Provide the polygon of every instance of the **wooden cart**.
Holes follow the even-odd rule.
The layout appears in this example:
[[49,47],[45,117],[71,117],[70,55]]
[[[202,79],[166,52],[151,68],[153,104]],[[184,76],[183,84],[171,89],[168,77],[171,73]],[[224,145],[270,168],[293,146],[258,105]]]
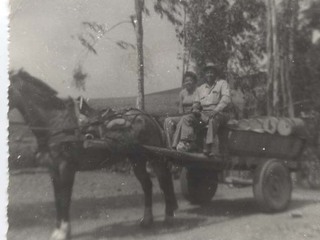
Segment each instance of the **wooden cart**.
[[[267,212],[276,212],[284,210],[288,205],[291,199],[292,187],[292,182],[290,172],[297,171],[300,167],[301,162],[299,158],[305,146],[305,140],[297,136],[282,136],[277,134],[261,133],[256,132],[230,129],[224,129],[220,143],[220,153],[210,156],[199,153],[179,152],[171,149],[152,146],[142,146],[143,149],[151,154],[161,155],[165,157],[176,164],[182,165],[183,169],[180,177],[182,193],[187,200],[194,204],[203,204],[208,202],[212,199],[216,192],[219,180],[220,173],[227,170],[252,170],[254,175],[252,183],[254,196],[262,211]],[[102,148],[108,145],[102,140],[86,140],[85,147]]]

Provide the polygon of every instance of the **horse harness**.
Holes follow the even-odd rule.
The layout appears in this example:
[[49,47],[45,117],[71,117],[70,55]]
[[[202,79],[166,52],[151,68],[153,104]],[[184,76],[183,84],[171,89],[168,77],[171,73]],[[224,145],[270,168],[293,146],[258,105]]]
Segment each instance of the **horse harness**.
[[[71,152],[76,152],[72,149],[79,149],[79,145],[82,145],[84,140],[96,138],[101,139],[107,139],[113,141],[117,144],[118,139],[106,136],[109,131],[116,131],[129,130],[133,123],[139,115],[146,115],[156,123],[159,124],[148,114],[134,108],[130,108],[119,111],[116,111],[112,109],[108,109],[104,110],[97,115],[91,118],[87,124],[68,128],[61,128],[39,127],[38,126],[30,127],[31,130],[42,131],[47,131],[50,133],[44,138],[37,138],[38,145],[38,149],[36,154],[36,158],[45,164],[50,159],[59,157],[62,154],[67,154]],[[127,113],[131,110],[137,110],[137,113]],[[13,122],[13,124],[22,124],[24,123],[19,123]],[[95,135],[91,131],[95,129]],[[40,158],[47,158],[41,161]]]

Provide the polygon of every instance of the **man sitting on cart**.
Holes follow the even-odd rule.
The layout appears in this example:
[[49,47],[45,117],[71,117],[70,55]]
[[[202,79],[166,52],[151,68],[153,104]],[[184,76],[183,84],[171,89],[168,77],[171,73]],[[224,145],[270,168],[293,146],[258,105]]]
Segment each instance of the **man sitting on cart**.
[[212,154],[212,149],[216,149],[217,146],[214,146],[216,136],[219,128],[227,122],[228,120],[227,108],[231,102],[230,93],[230,88],[228,82],[225,80],[221,79],[222,75],[222,69],[218,66],[211,62],[210,62],[205,65],[204,71],[205,83],[197,88],[194,102],[192,108],[192,113],[187,115],[183,116],[177,126],[173,141],[173,145],[177,150],[186,152],[195,151],[198,147],[196,143],[197,139],[196,131],[204,125],[208,126],[205,140],[205,144],[203,148],[204,153],[208,155]]

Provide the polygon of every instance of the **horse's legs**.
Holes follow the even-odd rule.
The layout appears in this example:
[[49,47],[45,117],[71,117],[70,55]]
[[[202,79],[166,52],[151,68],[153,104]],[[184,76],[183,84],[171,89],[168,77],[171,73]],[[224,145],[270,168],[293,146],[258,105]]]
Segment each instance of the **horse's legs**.
[[142,158],[139,159],[135,158],[131,158],[133,168],[135,175],[139,181],[142,187],[144,194],[144,213],[143,217],[140,222],[141,227],[148,227],[153,224],[152,203],[152,182],[149,175],[146,170],[146,160]]
[[164,160],[166,159],[162,159],[162,162],[161,160],[157,161],[157,160],[152,162],[152,165],[157,176],[161,190],[163,191],[165,200],[165,221],[169,223],[173,217],[174,216],[174,212],[178,207],[178,206],[174,190],[173,182],[171,173],[168,165]]
[[75,174],[75,168],[73,164],[66,161],[63,161],[50,169],[54,192],[56,210],[57,212],[57,224],[56,228],[51,237],[52,240],[62,240],[69,239],[71,232],[69,214],[71,200],[72,190]]

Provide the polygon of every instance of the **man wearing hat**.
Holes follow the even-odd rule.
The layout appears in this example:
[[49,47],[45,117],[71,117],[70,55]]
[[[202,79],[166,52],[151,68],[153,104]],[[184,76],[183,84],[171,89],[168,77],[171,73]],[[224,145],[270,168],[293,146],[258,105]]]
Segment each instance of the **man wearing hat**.
[[214,149],[218,146],[213,146],[215,142],[215,138],[217,134],[219,127],[227,122],[228,116],[226,110],[231,101],[230,94],[230,88],[228,82],[225,80],[221,79],[222,72],[220,67],[211,62],[210,62],[205,65],[204,71],[205,83],[197,88],[194,102],[192,108],[192,113],[182,117],[177,127],[178,127],[174,137],[174,146],[176,143],[176,149],[179,151],[191,151],[196,149],[196,130],[200,127],[200,123],[205,123],[208,127],[207,135],[206,135],[204,151],[207,155],[211,153],[211,149]]

